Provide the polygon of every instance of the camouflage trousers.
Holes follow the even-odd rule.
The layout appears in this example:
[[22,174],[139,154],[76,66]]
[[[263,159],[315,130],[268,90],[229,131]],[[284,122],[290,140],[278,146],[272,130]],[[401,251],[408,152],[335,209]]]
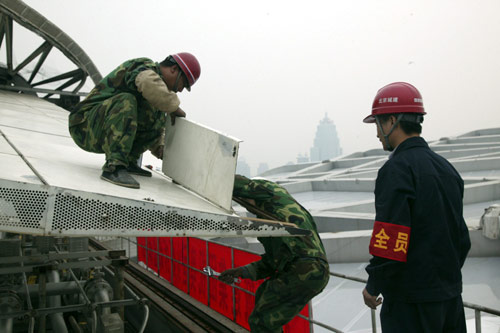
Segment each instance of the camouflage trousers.
[[70,134],[77,145],[86,151],[96,153],[104,153],[106,160],[102,170],[113,172],[116,166],[127,166],[132,163],[136,163],[141,154],[154,144],[161,136],[164,130],[166,118],[165,113],[154,110],[149,104],[144,107],[138,106],[136,97],[129,93],[121,93],[107,99],[100,104],[83,111],[84,121],[71,126],[71,114],[70,118]]
[[257,290],[254,309],[249,318],[249,324],[252,332],[282,332],[282,326],[286,324],[296,316],[312,298],[321,292],[327,284],[329,279],[329,265],[318,258],[299,258],[286,266],[283,270],[261,284]]

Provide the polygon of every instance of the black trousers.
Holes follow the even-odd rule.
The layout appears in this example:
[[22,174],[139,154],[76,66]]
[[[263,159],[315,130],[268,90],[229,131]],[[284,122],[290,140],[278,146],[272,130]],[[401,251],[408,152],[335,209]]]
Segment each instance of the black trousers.
[[462,297],[458,297],[439,302],[415,303],[409,303],[387,300],[383,301],[380,317],[382,329],[383,333],[399,333],[403,332],[408,333],[453,333],[467,332]]

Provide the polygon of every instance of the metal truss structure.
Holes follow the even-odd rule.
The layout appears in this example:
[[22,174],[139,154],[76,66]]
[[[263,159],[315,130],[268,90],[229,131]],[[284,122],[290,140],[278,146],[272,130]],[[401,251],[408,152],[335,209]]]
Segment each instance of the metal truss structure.
[[[0,46],[5,45],[6,57],[6,68],[0,67],[0,89],[26,93],[35,95],[39,93],[45,94],[44,99],[50,100],[65,108],[69,108],[76,103],[83,94],[79,92],[89,76],[96,85],[102,77],[96,67],[86,53],[65,33],[39,13],[19,0],[3,0],[0,4]],[[44,41],[23,60],[14,65],[14,21],[23,27],[42,37]],[[75,65],[76,69],[37,81],[37,75],[42,70],[48,55],[55,47],[59,50]],[[36,61],[36,63],[29,78],[19,75],[20,71]],[[59,84],[55,89],[43,88],[48,84]],[[50,99],[54,95],[59,95],[60,99]]]

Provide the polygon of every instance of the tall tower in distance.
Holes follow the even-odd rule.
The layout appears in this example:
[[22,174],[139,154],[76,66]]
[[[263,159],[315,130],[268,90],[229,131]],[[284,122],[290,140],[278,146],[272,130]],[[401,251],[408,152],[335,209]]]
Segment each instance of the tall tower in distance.
[[336,127],[332,120],[328,118],[327,113],[325,113],[325,117],[321,120],[317,128],[313,146],[310,150],[310,162],[327,160],[333,158],[342,154],[342,151],[338,137]]

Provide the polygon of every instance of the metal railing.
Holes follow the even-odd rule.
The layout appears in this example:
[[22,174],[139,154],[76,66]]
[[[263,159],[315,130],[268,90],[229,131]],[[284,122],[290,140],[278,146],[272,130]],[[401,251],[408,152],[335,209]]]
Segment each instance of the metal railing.
[[[187,238],[187,264],[173,258],[172,252],[173,246],[171,246],[171,255],[169,256],[158,251],[159,247],[159,240],[157,239],[156,249],[149,248],[147,240],[144,245],[138,243],[135,238],[130,238],[120,237],[120,243],[121,249],[126,250],[124,246],[124,241],[126,241],[128,250],[127,255],[132,259],[132,253],[133,247],[138,248],[143,248],[146,252],[145,258],[147,269],[151,271],[156,275],[160,277],[160,256],[170,260],[171,266],[175,262],[187,268],[188,276],[188,287],[189,285],[189,269],[202,273],[202,271],[189,265],[189,238]],[[481,322],[481,318],[482,312],[500,317],[500,310],[495,309],[468,302],[463,302],[464,308],[470,309],[474,311],[475,319],[475,333],[482,333]],[[309,318],[299,314],[298,316],[308,321],[311,325],[311,333],[314,324],[332,332],[343,332],[338,329],[312,319],[312,304],[309,302]],[[368,280],[361,278],[347,275],[334,272],[330,272],[330,275],[339,278],[366,284]],[[377,326],[376,311],[371,308],[371,324],[373,333],[377,333]],[[149,267],[149,257],[148,252],[156,254],[156,272]],[[233,248],[226,244],[222,244],[214,241],[204,240],[208,243],[212,243],[229,247],[231,248],[231,264],[234,268],[234,263]],[[255,294],[247,290],[236,285],[232,285],[233,290],[237,289],[255,296]],[[258,255],[260,254],[253,251],[237,249],[242,251]],[[208,294],[208,304],[210,304],[209,298]],[[233,302],[235,297],[233,292]],[[172,266],[170,272],[173,272]],[[208,258],[208,250],[207,255]]]

